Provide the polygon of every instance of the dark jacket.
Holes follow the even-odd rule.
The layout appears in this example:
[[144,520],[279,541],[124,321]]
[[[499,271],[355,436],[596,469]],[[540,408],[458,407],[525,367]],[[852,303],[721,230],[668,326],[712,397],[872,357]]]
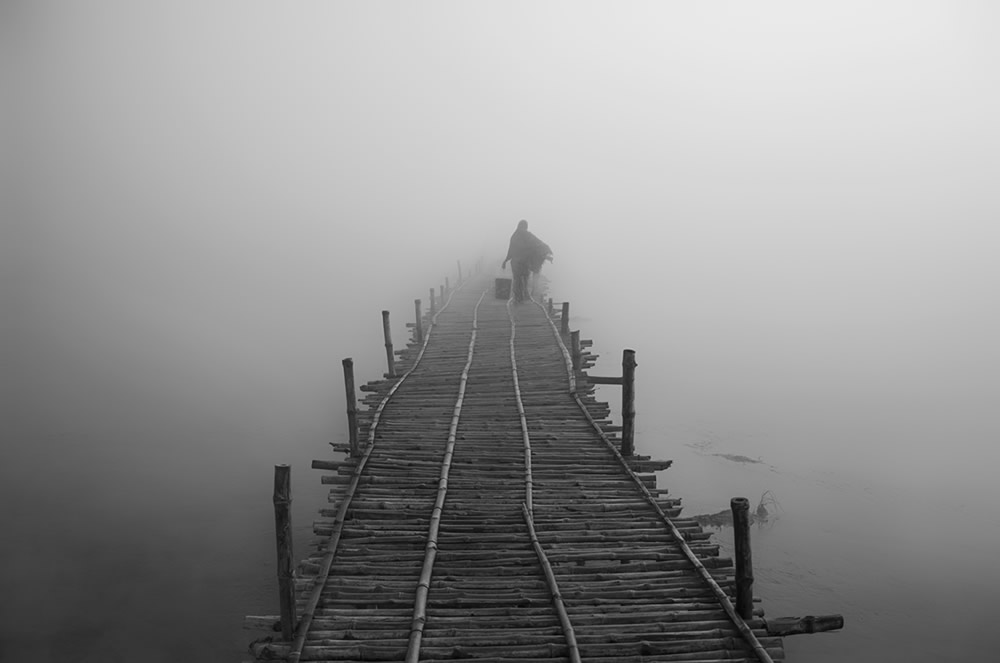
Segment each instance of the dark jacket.
[[507,255],[504,262],[520,263],[526,264],[532,272],[539,272],[544,262],[552,253],[550,247],[525,228],[520,228],[512,234]]

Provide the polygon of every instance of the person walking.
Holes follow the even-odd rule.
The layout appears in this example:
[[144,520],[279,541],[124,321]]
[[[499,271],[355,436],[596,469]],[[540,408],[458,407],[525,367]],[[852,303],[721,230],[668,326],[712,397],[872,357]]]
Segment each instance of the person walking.
[[507,262],[511,263],[513,282],[513,293],[515,302],[521,302],[530,298],[529,287],[529,280],[532,273],[537,274],[546,260],[552,261],[552,252],[549,246],[527,230],[528,225],[526,220],[521,220],[511,237],[507,254],[502,264],[502,269],[506,269]]

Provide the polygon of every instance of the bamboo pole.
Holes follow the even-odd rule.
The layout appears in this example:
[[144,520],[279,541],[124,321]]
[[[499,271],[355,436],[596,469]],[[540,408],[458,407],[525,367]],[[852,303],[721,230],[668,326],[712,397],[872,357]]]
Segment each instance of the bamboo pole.
[[529,536],[549,586],[553,604],[557,613],[566,641],[570,663],[580,663],[581,659],[574,629],[565,606],[554,572],[537,536],[533,521],[532,514],[527,505],[522,503],[522,512],[529,531]]
[[561,325],[561,334],[565,336],[569,334],[569,302],[562,302]]
[[472,332],[468,347],[466,363],[461,376],[458,397],[455,403],[445,452],[441,467],[435,504],[430,519],[430,525],[426,541],[424,561],[416,589],[409,641],[405,657],[406,663],[417,663],[420,657],[420,648],[426,620],[427,601],[434,564],[437,554],[440,523],[448,488],[448,480],[456,442],[458,425],[475,349],[478,326],[478,309],[488,291],[484,291],[477,302],[473,315]]
[[421,299],[415,299],[415,330],[416,334],[415,339],[417,344],[422,344],[423,340],[423,331],[422,318]]
[[525,496],[523,505],[529,514],[533,513],[533,489],[532,456],[529,431],[521,393],[517,366],[515,346],[516,332],[516,323],[511,308],[511,298],[506,301],[506,307],[510,328],[509,352],[511,367],[511,373],[516,405],[518,411],[524,452],[524,470]]
[[355,459],[360,453],[359,447],[356,398],[354,372],[352,358],[344,358],[342,362],[344,374],[349,434],[349,442],[350,456]]
[[384,338],[387,358],[387,377],[392,378],[396,377],[394,355],[390,329],[389,314],[389,310],[383,310],[382,313]]
[[634,373],[636,365],[634,350],[624,349],[622,364],[623,369],[622,378],[622,456],[628,457],[634,455],[634,421],[635,417],[634,400]]
[[274,467],[274,485],[273,500],[275,516],[276,547],[277,553],[277,572],[279,591],[279,603],[282,638],[287,641],[293,638],[296,621],[296,606],[293,565],[293,542],[290,505],[291,501],[290,478],[290,465],[280,464]]
[[750,540],[749,499],[741,497],[731,498],[731,509],[733,518],[734,534],[735,581],[736,588],[735,607],[740,616],[745,619],[749,618],[752,612],[754,578],[753,573]]

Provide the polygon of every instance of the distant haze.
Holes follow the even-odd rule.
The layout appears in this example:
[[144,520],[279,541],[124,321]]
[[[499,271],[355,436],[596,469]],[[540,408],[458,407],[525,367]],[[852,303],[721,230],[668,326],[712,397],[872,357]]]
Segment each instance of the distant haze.
[[[657,416],[765,437],[759,448],[718,448],[813,469],[845,468],[873,483],[925,487],[988,514],[1000,451],[1000,258],[1000,10],[993,2],[295,2],[14,1],[0,7],[3,107],[0,111],[0,277],[5,452],[0,489],[5,504],[1,595],[14,596],[0,621],[24,639],[9,652],[36,652],[34,634],[26,618],[48,610],[39,600],[50,582],[68,593],[60,624],[71,624],[109,584],[80,585],[92,570],[134,565],[144,577],[171,584],[161,565],[165,540],[196,568],[170,571],[207,586],[223,583],[183,545],[188,527],[229,528],[214,552],[233,560],[236,543],[264,547],[233,576],[271,578],[267,485],[270,464],[317,455],[344,430],[340,358],[355,356],[362,382],[383,371],[378,310],[392,309],[397,343],[403,343],[415,299],[479,260],[496,273],[518,219],[553,247],[552,295],[574,302],[575,325],[601,345],[607,373],[621,348],[639,343],[639,426],[648,446],[680,444]],[[200,511],[223,498],[245,506],[212,516]],[[101,648],[136,654],[109,629]],[[228,594],[214,600],[237,612],[254,612]],[[104,603],[132,609],[142,599],[116,595]],[[322,498],[298,504],[306,523]],[[185,606],[207,599],[192,583]],[[163,659],[200,651],[194,640]],[[158,617],[148,621],[186,629],[195,625]],[[108,544],[142,546],[112,556]]]

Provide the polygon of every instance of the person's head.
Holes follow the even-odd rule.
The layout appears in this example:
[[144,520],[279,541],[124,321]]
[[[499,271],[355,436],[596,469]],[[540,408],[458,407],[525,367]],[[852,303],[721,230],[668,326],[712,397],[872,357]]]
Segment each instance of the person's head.
[[527,229],[528,225],[527,221],[522,219],[523,220],[520,220],[517,226],[517,230],[519,231]]

